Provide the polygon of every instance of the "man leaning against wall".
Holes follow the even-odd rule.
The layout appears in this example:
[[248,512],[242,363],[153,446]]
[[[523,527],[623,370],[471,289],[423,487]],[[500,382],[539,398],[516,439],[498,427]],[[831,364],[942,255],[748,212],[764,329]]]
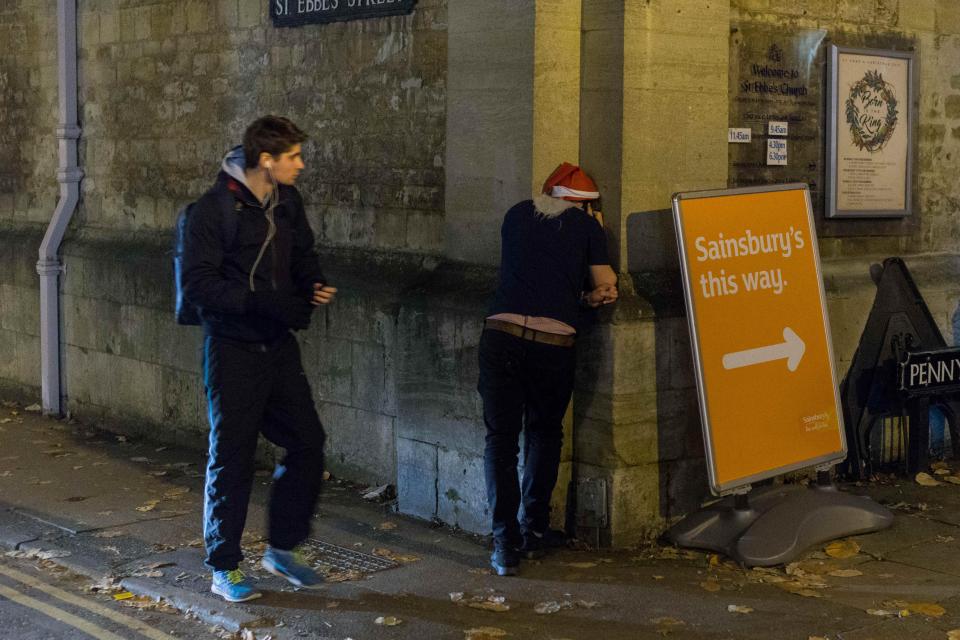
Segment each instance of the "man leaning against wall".
[[[505,215],[501,229],[501,259],[498,287],[480,339],[478,390],[482,398],[486,437],[484,469],[494,542],[491,564],[498,575],[516,575],[522,557],[538,557],[549,544],[550,498],[557,480],[563,436],[562,423],[574,385],[576,335],[581,328],[583,307],[594,308],[617,301],[616,275],[609,262],[601,212],[596,207],[600,195],[594,181],[578,167],[564,162],[547,179],[539,196],[516,204]],[[519,433],[523,432],[525,461],[522,480],[518,475]]]

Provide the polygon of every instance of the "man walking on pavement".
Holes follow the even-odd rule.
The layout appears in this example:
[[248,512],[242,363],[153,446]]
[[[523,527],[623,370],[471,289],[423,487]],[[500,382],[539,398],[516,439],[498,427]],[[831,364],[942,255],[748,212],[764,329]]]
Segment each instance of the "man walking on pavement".
[[[301,588],[319,587],[321,579],[294,549],[309,536],[310,522],[322,482],[325,433],[317,415],[294,332],[308,328],[314,307],[330,303],[336,292],[322,273],[300,194],[293,185],[304,168],[300,147],[307,137],[290,119],[268,115],[253,122],[245,131],[242,145],[227,153],[214,185],[192,208],[187,222],[183,251],[184,297],[198,309],[204,332],[203,368],[211,429],[205,491],[204,534],[208,565],[213,571],[211,591],[235,603],[261,596],[238,568],[242,555],[240,543],[254,477],[254,458],[259,432],[286,452],[274,472],[269,509],[269,546],[263,558],[264,568]],[[236,216],[233,235],[224,233],[224,216]]]
[[[600,195],[594,181],[578,167],[564,162],[547,178],[540,196],[517,204],[506,213],[501,230],[501,260],[498,288],[479,343],[479,391],[482,397],[486,436],[484,459],[486,485],[495,547],[490,562],[498,575],[515,575],[521,556],[537,557],[545,546],[549,530],[550,498],[557,479],[562,443],[562,421],[574,387],[575,341],[580,322],[580,307],[594,308],[617,301],[617,277],[609,263],[601,213],[593,208]],[[519,432],[524,431],[525,460],[522,483],[518,479]],[[522,519],[517,518],[522,503]]]

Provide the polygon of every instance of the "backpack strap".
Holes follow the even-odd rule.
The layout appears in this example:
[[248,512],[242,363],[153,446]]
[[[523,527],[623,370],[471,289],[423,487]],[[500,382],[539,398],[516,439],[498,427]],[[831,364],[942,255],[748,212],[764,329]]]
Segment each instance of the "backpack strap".
[[221,194],[219,203],[222,214],[221,217],[221,227],[223,238],[223,247],[225,251],[230,249],[234,244],[237,235],[239,220],[239,216],[236,207],[236,199],[231,192],[227,191]]

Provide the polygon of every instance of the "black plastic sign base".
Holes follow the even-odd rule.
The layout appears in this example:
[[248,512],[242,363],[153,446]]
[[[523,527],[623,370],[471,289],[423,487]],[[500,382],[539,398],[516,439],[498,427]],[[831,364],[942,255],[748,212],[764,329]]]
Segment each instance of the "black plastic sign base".
[[418,0],[269,0],[271,17],[275,27],[295,27],[310,24],[325,23],[361,19],[365,19],[408,14],[412,12]]
[[832,483],[805,488],[797,485],[771,487],[751,492],[747,501],[744,496],[729,496],[688,516],[669,530],[664,536],[679,547],[716,551],[723,554],[745,566],[771,566],[789,563],[811,547],[833,539],[885,529],[893,523],[893,513],[866,497],[839,492]]

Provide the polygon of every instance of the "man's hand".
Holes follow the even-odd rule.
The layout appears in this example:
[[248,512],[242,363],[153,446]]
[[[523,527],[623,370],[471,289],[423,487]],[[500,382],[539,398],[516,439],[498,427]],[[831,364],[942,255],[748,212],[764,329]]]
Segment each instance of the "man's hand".
[[334,287],[325,285],[322,283],[314,283],[312,294],[310,301],[314,306],[329,304],[333,299],[338,290]]
[[253,314],[272,319],[292,329],[299,330],[306,329],[310,323],[310,318],[313,308],[303,297],[291,295],[278,291],[267,290],[251,292],[248,305],[250,310]]
[[618,298],[618,291],[616,285],[610,284],[601,284],[591,291],[584,294],[583,299],[586,304],[592,308],[596,308],[608,304],[615,302]]
[[604,225],[603,213],[599,210],[594,210],[591,203],[587,201],[586,206],[586,212],[590,217],[595,218],[602,228]]

